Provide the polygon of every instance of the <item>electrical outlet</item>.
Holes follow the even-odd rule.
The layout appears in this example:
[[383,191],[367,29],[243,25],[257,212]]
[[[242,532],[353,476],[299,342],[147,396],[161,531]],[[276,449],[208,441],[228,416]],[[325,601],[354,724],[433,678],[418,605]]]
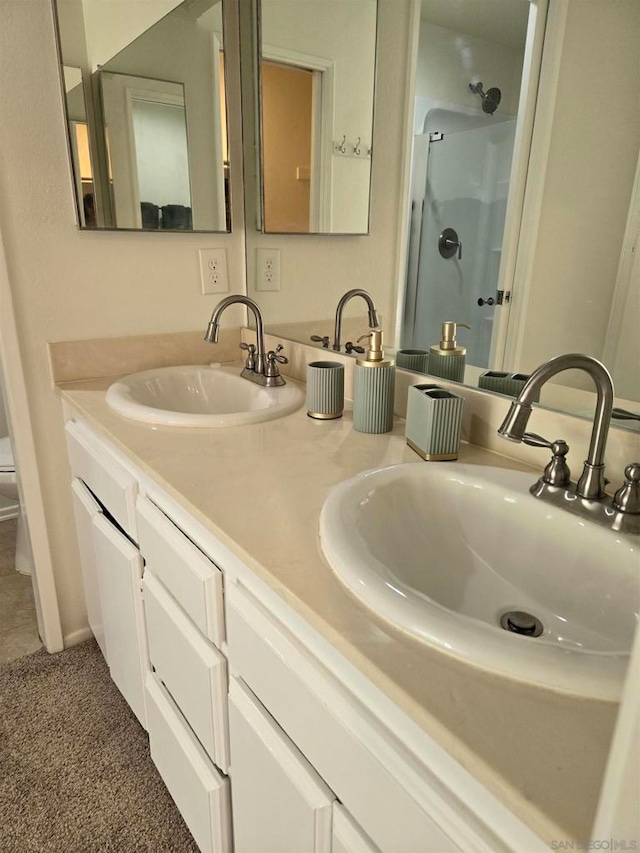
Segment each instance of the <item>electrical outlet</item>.
[[200,262],[202,294],[215,294],[229,292],[227,272],[226,250],[222,248],[215,249],[199,249]]
[[256,250],[256,291],[280,291],[280,249],[265,249],[261,248]]

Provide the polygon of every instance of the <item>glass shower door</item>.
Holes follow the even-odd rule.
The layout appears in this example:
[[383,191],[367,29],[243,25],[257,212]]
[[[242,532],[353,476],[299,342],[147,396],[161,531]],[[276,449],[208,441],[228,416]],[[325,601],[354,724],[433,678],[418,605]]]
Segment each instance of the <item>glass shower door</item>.
[[[484,368],[488,366],[493,324],[515,129],[515,120],[448,133],[429,144],[425,199],[421,231],[412,348],[426,349],[439,342],[441,325],[445,321],[468,322],[472,331],[462,331],[459,343],[467,348],[467,363]],[[438,249],[439,237],[446,227],[457,231],[462,251],[448,258],[442,257]]]

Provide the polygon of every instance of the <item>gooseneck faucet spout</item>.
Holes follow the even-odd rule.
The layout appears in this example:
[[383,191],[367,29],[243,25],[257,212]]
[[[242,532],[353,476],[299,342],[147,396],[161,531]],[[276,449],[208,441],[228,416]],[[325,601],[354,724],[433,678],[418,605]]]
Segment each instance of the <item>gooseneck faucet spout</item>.
[[256,302],[250,298],[242,295],[230,295],[219,302],[213,310],[204,338],[208,343],[217,343],[219,338],[220,322],[221,315],[230,305],[239,303],[247,306],[254,314],[256,325],[257,348],[255,358],[255,374],[264,375],[266,364],[264,345],[264,326],[262,313],[260,308]]
[[379,324],[379,317],[372,298],[368,292],[358,288],[347,291],[341,298],[338,303],[336,313],[334,334],[333,351],[341,351],[342,323],[342,317],[345,306],[354,297],[359,296],[363,298],[367,304],[368,309],[369,325],[370,328],[376,328]]
[[519,442],[525,440],[525,431],[532,410],[531,405],[543,385],[556,374],[567,369],[579,369],[588,373],[594,381],[597,392],[597,401],[588,454],[583,470],[575,489],[577,495],[587,500],[601,500],[605,495],[604,457],[614,398],[614,390],[611,375],[605,366],[595,358],[579,354],[565,354],[551,359],[540,366],[533,372],[510,409],[498,432],[504,438]]

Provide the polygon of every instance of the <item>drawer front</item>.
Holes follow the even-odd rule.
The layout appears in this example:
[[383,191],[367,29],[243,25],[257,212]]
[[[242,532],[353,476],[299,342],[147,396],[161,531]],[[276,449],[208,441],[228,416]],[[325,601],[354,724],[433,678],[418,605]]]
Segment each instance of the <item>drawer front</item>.
[[[434,820],[418,805],[409,788],[399,782],[361,739],[361,730],[365,724],[358,710],[351,706],[349,725],[338,717],[333,708],[331,686],[321,682],[322,675],[316,672],[313,686],[297,673],[304,665],[299,647],[243,588],[229,583],[227,590],[228,655],[231,671],[237,672],[329,786],[362,829],[384,853],[406,853],[410,851],[437,851],[441,853],[458,853],[462,850]],[[484,850],[490,849],[480,845],[467,849]]]
[[100,444],[84,426],[70,420],[65,427],[69,461],[74,476],[80,478],[90,489],[123,529],[133,540],[137,541],[135,505],[138,488],[137,480],[109,453],[107,448]]
[[235,853],[331,853],[332,808],[335,797],[309,763],[251,693],[243,682],[232,678],[229,693],[232,753],[233,757],[232,801]]
[[229,766],[227,686],[227,671],[226,660],[214,646],[206,640],[150,571],[143,578],[143,588],[149,655],[152,666],[212,760],[227,774]]
[[146,684],[149,735],[151,756],[164,782],[202,853],[231,853],[231,819],[229,789],[229,780],[221,775],[209,760],[201,746],[182,718],[174,703],[153,675],[149,675]]
[[147,498],[140,496],[137,502],[137,523],[141,550],[147,567],[165,587],[204,635],[220,648],[225,638],[223,600],[223,585],[222,572]]

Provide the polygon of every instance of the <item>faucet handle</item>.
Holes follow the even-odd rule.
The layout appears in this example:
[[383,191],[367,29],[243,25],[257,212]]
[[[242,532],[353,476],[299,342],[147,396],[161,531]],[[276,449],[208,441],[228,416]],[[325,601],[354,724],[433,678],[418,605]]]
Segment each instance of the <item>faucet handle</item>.
[[240,349],[244,350],[248,352],[247,359],[245,365],[245,369],[255,371],[256,367],[256,346],[253,344],[248,344],[242,341],[239,345]]
[[[359,345],[357,345],[350,341],[345,342],[345,350],[346,354],[350,354],[353,352],[360,354],[365,353],[365,348]],[[370,337],[367,335],[363,337]]]
[[614,508],[623,513],[636,514],[640,514],[640,463],[637,462],[627,465],[624,472],[625,476],[624,484],[614,493],[613,504]]
[[288,364],[289,360],[286,356],[280,355],[279,354],[284,348],[283,344],[278,344],[275,350],[276,351],[272,350],[267,353],[267,360],[270,362],[278,362],[282,364]]
[[310,340],[316,342],[322,343],[323,348],[329,348],[330,337],[328,336],[311,335]]
[[542,476],[542,480],[549,485],[561,487],[567,487],[570,483],[570,471],[565,458],[569,450],[568,444],[563,439],[557,439],[552,442],[535,433],[525,433],[523,437],[523,442],[531,446],[548,448],[552,451],[552,459],[545,468]]

